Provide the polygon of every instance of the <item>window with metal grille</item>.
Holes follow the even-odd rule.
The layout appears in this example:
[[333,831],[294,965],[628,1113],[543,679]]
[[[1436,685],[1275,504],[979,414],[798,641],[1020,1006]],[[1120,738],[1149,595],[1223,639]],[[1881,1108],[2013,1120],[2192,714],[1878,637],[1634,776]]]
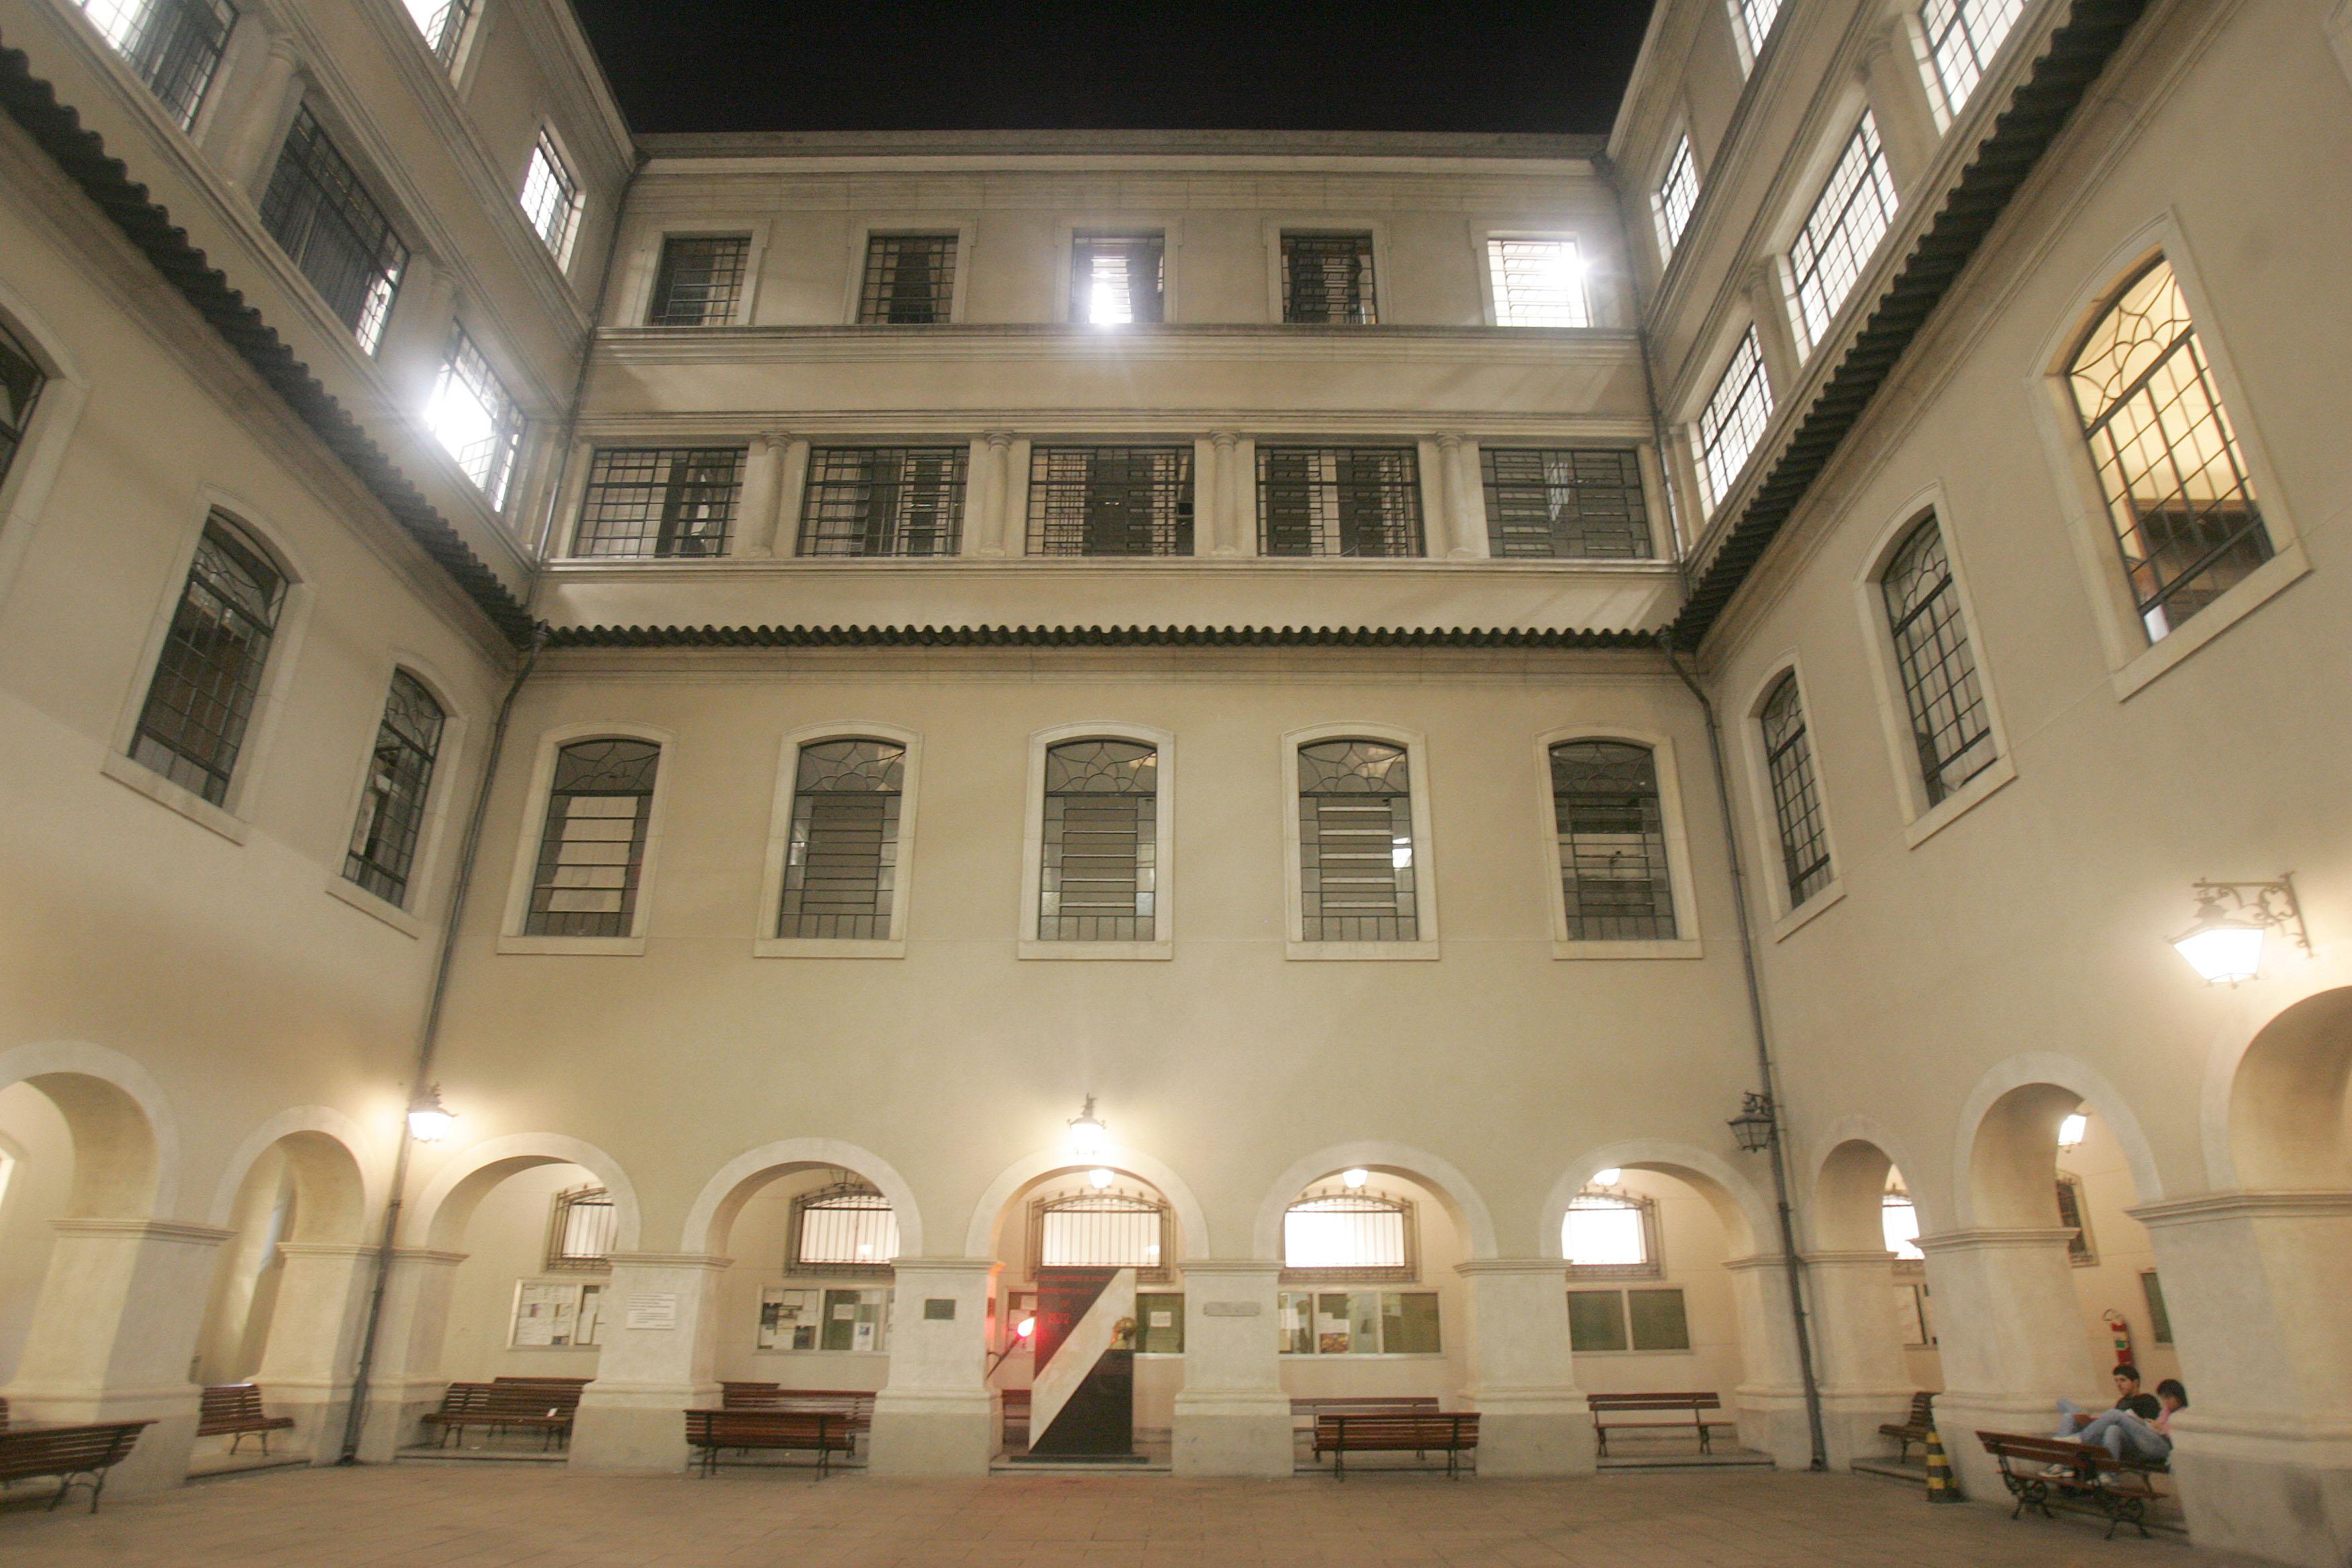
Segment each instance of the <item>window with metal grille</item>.
[[811,453],[797,552],[804,556],[951,556],[959,553],[970,450],[955,447],[819,447]]
[[1650,1198],[1614,1188],[1589,1187],[1572,1199],[1562,1224],[1562,1250],[1572,1278],[1656,1278],[1663,1270],[1656,1204]]
[[2179,283],[2169,263],[2160,258],[2129,282],[2092,329],[2072,363],[2068,378],[2105,497],[2129,587],[2147,637],[2158,641],[2249,575],[2274,553],[2253,486]]
[[532,152],[520,201],[529,221],[561,267],[568,267],[582,205],[580,186],[550,132],[543,129]]
[[665,238],[649,310],[648,324],[658,326],[707,326],[732,324],[740,302],[751,243],[749,236],[674,236]]
[[1177,556],[1193,553],[1192,447],[1039,447],[1033,448],[1028,505],[1027,546],[1031,555]]
[[136,761],[218,805],[224,803],[258,695],[285,591],[285,579],[260,547],[226,518],[215,512],[205,526],[145,700],[129,754]]
[[1872,113],[1865,111],[1790,248],[1801,328],[1808,344],[1818,345],[1827,335],[1837,314],[1889,226],[1896,211],[1896,192]]
[[1409,1201],[1366,1190],[1315,1192],[1291,1205],[1285,1214],[1282,1279],[1286,1282],[1321,1279],[1360,1280],[1412,1280],[1417,1277],[1417,1251],[1413,1206]]
[[407,247],[306,106],[298,110],[259,211],[264,225],[364,349],[373,353],[378,346],[408,258]]
[[347,852],[343,874],[347,879],[394,905],[405,906],[410,874],[422,831],[446,716],[436,700],[408,671],[395,670],[373,752],[358,817]]
[[1278,1352],[1285,1355],[1410,1354],[1433,1355],[1442,1352],[1439,1294],[1434,1291],[1400,1290],[1278,1291]]
[[1040,883],[1039,941],[1146,942],[1154,940],[1158,849],[1156,748],[1145,743],[1110,738],[1066,742],[1046,751]]
[[1751,56],[1760,56],[1782,6],[1782,0],[1737,0],[1738,8],[1744,26]]
[[1423,554],[1416,451],[1409,447],[1290,447],[1260,446],[1257,450],[1261,553],[1269,556],[1408,557]]
[[1679,138],[1654,202],[1663,253],[1669,254],[1677,247],[1694,212],[1699,194],[1699,184],[1691,141],[1686,133]]
[[885,940],[889,937],[904,778],[905,747],[887,741],[846,738],[804,744],[800,752],[777,937],[809,940]]
[[2076,1267],[2095,1267],[2098,1259],[2087,1223],[2087,1208],[2081,1178],[2070,1173],[2059,1172],[2055,1183],[2055,1194],[2060,1221],[2071,1233],[2067,1242],[2070,1262]]
[[1376,324],[1373,237],[1370,233],[1285,233],[1281,237],[1282,291],[1285,322],[1302,324]]
[[1572,941],[1672,940],[1678,935],[1654,755],[1647,746],[1612,741],[1578,741],[1553,745],[1549,752],[1559,859],[1562,870],[1568,936]]
[[31,352],[4,325],[0,325],[0,481],[4,481],[21,446],[46,379]]
[[631,936],[660,755],[660,746],[649,742],[614,738],[575,742],[558,752],[524,931],[530,935],[602,938]]
[[710,558],[726,554],[740,495],[746,452],[741,447],[706,448],[599,448],[594,454],[573,547],[575,557]]
[[1498,325],[1548,327],[1582,327],[1590,324],[1583,268],[1576,242],[1565,239],[1490,237],[1487,246],[1491,284]]
[[1069,320],[1097,325],[1118,325],[1160,322],[1164,312],[1164,237],[1157,233],[1133,235],[1078,235],[1074,238]]
[[609,1192],[602,1186],[588,1185],[558,1193],[552,1200],[545,1258],[545,1271],[606,1270],[616,1233],[616,1210]]
[[899,1238],[895,1212],[889,1201],[869,1184],[848,1177],[793,1199],[793,1236],[785,1272],[837,1276],[887,1272],[899,1249]]
[[1030,1249],[1033,1269],[1135,1268],[1142,1279],[1159,1281],[1170,1277],[1165,1260],[1173,1249],[1169,1205],[1156,1197],[1111,1190],[1041,1200],[1031,1205]]
[[1956,585],[1937,519],[1931,512],[1914,528],[1890,559],[1880,584],[1922,779],[1929,805],[1941,801],[1996,760],[1995,743]]
[[2024,0],[1927,0],[1921,13],[1921,22],[1948,114],[1956,116],[1972,95],[2024,8]]
[[77,0],[89,20],[184,131],[192,129],[240,13],[228,0]]
[[1752,326],[1742,339],[1701,415],[1698,430],[1701,481],[1709,511],[1729,493],[1762,437],[1772,414],[1772,398],[1756,330]]
[[1638,457],[1633,451],[1615,448],[1517,448],[1482,447],[1481,456],[1491,556],[1497,558],[1649,559],[1654,550]]
[[429,49],[446,67],[452,67],[474,7],[474,0],[404,0],[407,10]]
[[861,324],[940,324],[950,322],[954,296],[958,237],[955,234],[871,234],[862,282],[858,320]]
[[1303,746],[1298,751],[1302,940],[1308,942],[1410,942],[1419,940],[1409,754],[1403,746],[1369,740],[1337,740]]
[[1759,717],[1790,906],[1800,907],[1831,881],[1832,868],[1801,693],[1794,671],[1784,675],[1762,707]]
[[453,326],[450,345],[426,410],[427,423],[469,479],[482,491],[493,511],[504,508],[524,425],[522,412],[462,326]]

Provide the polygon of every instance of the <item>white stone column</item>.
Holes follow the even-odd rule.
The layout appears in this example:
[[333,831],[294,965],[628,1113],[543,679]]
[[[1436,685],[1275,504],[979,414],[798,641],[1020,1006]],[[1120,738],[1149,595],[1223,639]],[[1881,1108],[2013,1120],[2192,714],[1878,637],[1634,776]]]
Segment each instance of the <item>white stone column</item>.
[[1940,137],[1926,82],[1913,54],[1904,19],[1891,17],[1864,47],[1858,70],[1896,189],[1907,201],[1936,153]]
[[1913,1390],[1894,1304],[1894,1256],[1885,1251],[1817,1252],[1807,1257],[1825,1437],[1832,1468],[1848,1468],[1855,1458],[1885,1455],[1892,1444],[1877,1433],[1879,1425],[1906,1416]]
[[767,515],[768,554],[780,559],[798,554],[797,525],[812,465],[813,443],[809,438],[780,432],[770,432],[760,437],[762,444],[772,441],[780,444],[775,463],[776,471],[775,490]]
[[716,1354],[719,1285],[732,1259],[708,1254],[612,1253],[612,1273],[600,1303],[598,1373],[581,1398],[570,1447],[571,1466],[586,1469],[677,1471],[687,1462],[683,1412],[688,1408],[715,1406],[720,1398]]
[[257,206],[266,189],[266,176],[272,171],[287,120],[302,89],[297,77],[300,60],[291,42],[283,37],[271,38],[248,91],[235,110],[235,119],[217,132],[223,174]]
[[457,1267],[467,1258],[466,1253],[425,1248],[399,1248],[394,1254],[370,1375],[360,1443],[360,1458],[366,1462],[391,1462],[399,1449],[419,1440],[419,1416],[436,1407],[446,1382],[440,1369]]
[[1742,1446],[1771,1455],[1781,1468],[1805,1469],[1811,1465],[1811,1441],[1783,1254],[1771,1253],[1726,1260],[1725,1267],[1730,1275],[1743,1376],[1733,1399]]
[[1000,1264],[990,1258],[902,1258],[897,1261],[888,1342],[889,1378],[876,1398],[869,1468],[875,1475],[984,1477],[995,1447],[995,1398],[985,1384],[987,1306]]
[[1296,1466],[1290,1407],[1279,1377],[1277,1292],[1280,1261],[1254,1259],[1187,1259],[1182,1266],[1185,1283],[1184,1384],[1174,1400],[1173,1465],[1180,1475],[1287,1478]]
[[23,1426],[151,1418],[132,1452],[109,1477],[109,1492],[133,1493],[179,1486],[185,1478],[198,1413],[198,1388],[188,1379],[220,1246],[235,1233],[215,1227],[162,1220],[61,1217],[13,1384],[5,1391],[13,1423]]
[[1935,1301],[1945,1390],[1936,1400],[1937,1424],[1965,1492],[1982,1500],[2006,1496],[1995,1463],[1986,1457],[1975,1435],[1979,1430],[2047,1436],[2058,1427],[2055,1400],[2066,1396],[2093,1406],[2112,1403],[2092,1351],[2069,1261],[2067,1228],[1976,1228],[1919,1238]]
[[1026,437],[1010,438],[1004,459],[1000,518],[999,553],[1011,559],[1027,554],[1028,493],[1033,443]]
[[[1444,433],[1437,438],[1442,463],[1443,489],[1446,499],[1449,528],[1443,553],[1446,558],[1457,560],[1484,559],[1488,555],[1483,488],[1479,478],[1479,447],[1458,433]],[[1431,554],[1439,553],[1433,537]]]
[[315,1464],[332,1464],[338,1459],[347,1415],[358,1342],[363,1323],[376,1249],[357,1244],[280,1242],[281,1268],[277,1301],[260,1368],[256,1376],[271,1414],[293,1415],[298,1426],[276,1441],[289,1453],[308,1452]]
[[1759,260],[1748,272],[1744,285],[1756,324],[1776,417],[1793,395],[1802,371],[1803,356],[1796,339],[1781,275],[1781,264],[1772,257]]
[[1004,513],[1012,433],[994,429],[971,442],[961,552],[965,556],[998,558],[1004,554]]
[[1232,526],[1225,507],[1226,491],[1224,463],[1231,444],[1229,439],[1222,447],[1213,437],[1201,437],[1193,441],[1192,487],[1194,519],[1192,555],[1199,558],[1219,554],[1221,543]]
[[1229,459],[1222,464],[1227,514],[1234,525],[1225,542],[1235,558],[1255,558],[1260,553],[1256,441],[1253,437],[1234,433]]
[[1477,1469],[1482,1476],[1550,1476],[1591,1472],[1596,1467],[1596,1442],[1586,1399],[1575,1382],[1567,1310],[1565,1266],[1557,1259],[1486,1259],[1455,1265],[1468,1283],[1471,1306],[1465,1402],[1481,1414]]
[[2176,1445],[2170,1462],[2196,1543],[2315,1568],[2336,1568],[2352,1557],[2352,1417],[2347,1415],[2346,1392],[2352,1387],[2352,1191],[2221,1192],[2160,1202],[2128,1211],[2147,1228],[2191,1405],[2171,1424]]
[[791,439],[786,432],[772,430],[760,433],[748,445],[736,539],[731,553],[747,558],[766,558],[773,553],[778,543],[782,470]]

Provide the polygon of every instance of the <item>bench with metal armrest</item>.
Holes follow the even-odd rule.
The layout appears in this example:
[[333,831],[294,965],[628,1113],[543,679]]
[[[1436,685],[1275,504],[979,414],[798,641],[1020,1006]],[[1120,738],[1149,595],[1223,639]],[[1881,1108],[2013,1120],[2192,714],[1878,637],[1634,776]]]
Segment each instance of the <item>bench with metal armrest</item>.
[[292,1429],[296,1424],[291,1416],[270,1416],[263,1409],[260,1389],[251,1382],[203,1387],[196,1436],[229,1435],[233,1437],[230,1452],[236,1453],[246,1435],[259,1435],[263,1454],[268,1454],[268,1433]]
[[2148,1503],[2159,1496],[2152,1478],[2167,1472],[2167,1467],[2118,1458],[2104,1447],[2059,1438],[1979,1431],[1978,1436],[1986,1451],[1997,1459],[2004,1483],[2017,1500],[2011,1519],[2019,1518],[2029,1507],[2047,1518],[2054,1517],[2049,1504],[2056,1497],[2091,1503],[2108,1518],[2107,1540],[2122,1523],[2132,1523],[2143,1538],[2149,1536],[2145,1521]]
[[[1609,1435],[1612,1430],[1654,1429],[1690,1431],[1696,1436],[1700,1454],[1711,1454],[1711,1433],[1714,1428],[1733,1429],[1737,1423],[1709,1418],[1706,1413],[1721,1409],[1720,1396],[1713,1392],[1685,1392],[1591,1394],[1587,1400],[1594,1419],[1599,1456],[1607,1458]],[[1686,1413],[1688,1420],[1626,1420],[1614,1418],[1627,1414]]]
[[1447,1477],[1459,1479],[1462,1455],[1475,1453],[1477,1444],[1479,1415],[1475,1413],[1422,1410],[1336,1413],[1318,1414],[1314,1420],[1313,1456],[1318,1459],[1327,1453],[1333,1457],[1335,1479],[1345,1480],[1347,1455],[1372,1452],[1412,1452],[1423,1457],[1433,1451],[1445,1455]]
[[142,1431],[155,1422],[148,1419],[58,1426],[10,1426],[6,1402],[0,1399],[0,1488],[26,1479],[55,1479],[59,1488],[48,1505],[53,1510],[77,1484],[90,1488],[90,1512],[96,1513],[107,1472],[130,1455]]

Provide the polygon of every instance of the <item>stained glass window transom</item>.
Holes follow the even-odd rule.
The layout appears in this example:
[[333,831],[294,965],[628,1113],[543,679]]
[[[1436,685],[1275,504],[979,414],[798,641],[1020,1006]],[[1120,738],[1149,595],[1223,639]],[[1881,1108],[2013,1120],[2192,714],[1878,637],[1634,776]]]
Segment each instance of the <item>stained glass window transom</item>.
[[840,739],[805,744],[800,749],[778,931],[779,938],[808,940],[885,940],[889,936],[905,780],[905,746],[872,739]]

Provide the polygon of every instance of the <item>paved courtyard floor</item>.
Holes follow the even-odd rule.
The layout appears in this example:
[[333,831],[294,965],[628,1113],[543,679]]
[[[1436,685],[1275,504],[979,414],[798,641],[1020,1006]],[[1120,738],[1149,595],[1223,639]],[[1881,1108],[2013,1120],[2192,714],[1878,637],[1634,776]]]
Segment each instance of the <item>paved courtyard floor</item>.
[[1446,1480],[1401,1473],[1262,1482],[1049,1475],[955,1483],[736,1472],[713,1479],[594,1476],[533,1465],[407,1465],[272,1472],[105,1503],[95,1518],[72,1502],[54,1514],[0,1505],[0,1561],[14,1568],[341,1568],[366,1563],[423,1568],[2221,1568],[2251,1561],[2193,1550],[2176,1539],[2102,1541],[2101,1528],[2074,1519],[2012,1521],[1987,1506],[1932,1508],[1915,1487],[1864,1478],[1755,1471],[1610,1475],[1571,1481]]

